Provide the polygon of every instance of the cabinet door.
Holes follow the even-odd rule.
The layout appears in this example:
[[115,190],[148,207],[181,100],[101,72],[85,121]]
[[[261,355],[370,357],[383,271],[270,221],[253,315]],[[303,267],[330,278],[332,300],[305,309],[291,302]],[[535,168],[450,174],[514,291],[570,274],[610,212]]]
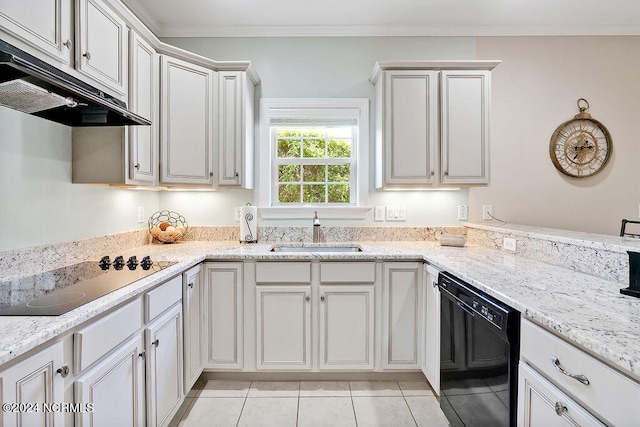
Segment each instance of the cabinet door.
[[217,185],[217,179],[214,170],[214,118],[213,104],[214,94],[214,72],[187,62],[162,55],[161,95],[161,182],[165,184],[192,184]]
[[420,311],[422,267],[420,263],[385,263],[384,266],[382,328],[383,369],[420,369],[418,354],[421,342],[419,333],[421,329],[419,323],[421,318]]
[[128,175],[131,180],[153,183],[157,182],[159,138],[158,133],[159,129],[158,122],[159,110],[159,57],[153,47],[131,30],[130,37],[130,67],[129,108],[134,112],[152,121],[151,126],[129,126],[129,144]]
[[82,73],[87,75],[111,89],[118,95],[125,96],[127,92],[128,48],[128,29],[124,20],[117,15],[101,0],[76,0],[76,68]]
[[[20,0],[18,1],[2,1],[0,9],[0,25],[3,30],[15,37],[27,46],[16,46],[22,49],[26,48],[32,54],[32,49],[45,54],[47,58],[51,58],[61,65],[70,65],[73,46],[71,38],[71,6],[72,0]],[[1,37],[8,42],[14,42]]]
[[205,295],[205,302],[204,306],[206,322],[206,356],[205,363],[208,368],[223,369],[242,369],[244,365],[243,339],[244,335],[243,308],[243,296],[242,263],[207,263],[206,268]]
[[140,335],[120,346],[102,362],[84,373],[74,382],[75,403],[92,404],[92,411],[76,412],[76,425],[96,427],[125,426],[143,425],[145,404],[144,393],[144,343]]
[[154,426],[166,426],[178,410],[184,398],[183,385],[183,352],[182,329],[182,305],[177,305],[150,324],[145,331],[145,345],[147,357],[147,424]]
[[311,286],[258,286],[256,291],[257,341],[257,370],[309,370],[311,366],[311,339],[310,335],[311,311],[310,305],[311,297]]
[[413,70],[409,71],[385,71],[384,82],[384,100],[381,104],[384,126],[382,147],[378,147],[378,153],[385,158],[377,164],[383,168],[384,173],[378,187],[398,185],[420,185],[431,184],[434,178],[438,143],[438,124],[437,120],[438,84],[437,72],[428,70]]
[[424,283],[423,287],[424,293],[423,297],[424,305],[424,319],[423,323],[424,327],[424,347],[422,371],[436,393],[440,395],[440,301],[441,303],[439,287],[437,287],[438,271],[432,267],[424,265]]
[[64,426],[64,413],[60,411],[44,411],[42,404],[55,404],[64,402],[64,378],[67,374],[62,371],[65,367],[70,368],[63,361],[63,342],[58,342],[33,355],[0,373],[0,382],[2,386],[2,393],[1,400],[3,404],[29,404],[36,403],[40,405],[37,411],[14,410],[1,412],[3,427],[24,426],[34,427],[45,426]]
[[601,427],[605,425],[547,380],[530,367],[524,363],[520,361],[518,373],[519,377],[518,402],[518,426],[525,427],[534,427],[597,426]]
[[335,370],[373,370],[374,364],[374,287],[367,285],[355,286],[329,285],[320,287],[320,369]]
[[441,71],[441,183],[446,184],[487,184],[489,180],[489,156],[488,145],[489,141],[490,71],[477,70]]
[[254,150],[254,84],[248,80],[247,72],[235,71],[219,71],[218,76],[219,95],[218,100],[218,175],[219,185],[244,188],[253,188]]
[[198,266],[189,270],[183,274],[183,304],[184,326],[184,388],[185,394],[190,390],[202,372],[203,368],[202,358],[203,354],[203,346],[206,341],[203,340],[204,318],[202,313],[203,295],[203,285],[201,281],[201,268],[199,264]]

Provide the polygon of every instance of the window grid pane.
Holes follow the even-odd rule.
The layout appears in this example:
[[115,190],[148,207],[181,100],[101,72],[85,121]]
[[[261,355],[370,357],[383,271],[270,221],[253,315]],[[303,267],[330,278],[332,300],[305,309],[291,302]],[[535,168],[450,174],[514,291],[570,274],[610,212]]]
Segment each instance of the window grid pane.
[[276,148],[276,158],[274,164],[277,180],[277,202],[284,204],[314,203],[331,204],[349,204],[353,202],[352,182],[354,182],[354,172],[352,154],[353,128],[349,127],[328,128],[283,128],[274,128],[273,132]]

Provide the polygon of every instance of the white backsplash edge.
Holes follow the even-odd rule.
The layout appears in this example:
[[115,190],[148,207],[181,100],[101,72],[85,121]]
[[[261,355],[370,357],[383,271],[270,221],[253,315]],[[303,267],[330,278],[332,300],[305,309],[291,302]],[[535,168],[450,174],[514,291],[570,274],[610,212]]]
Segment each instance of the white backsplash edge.
[[499,250],[511,255],[515,252],[504,249],[504,237],[516,239],[516,255],[577,271],[618,282],[622,285],[628,286],[629,280],[629,260],[627,251],[633,251],[640,252],[640,239],[634,239],[612,236],[511,224],[499,226],[480,224],[465,224],[468,243],[480,246]]

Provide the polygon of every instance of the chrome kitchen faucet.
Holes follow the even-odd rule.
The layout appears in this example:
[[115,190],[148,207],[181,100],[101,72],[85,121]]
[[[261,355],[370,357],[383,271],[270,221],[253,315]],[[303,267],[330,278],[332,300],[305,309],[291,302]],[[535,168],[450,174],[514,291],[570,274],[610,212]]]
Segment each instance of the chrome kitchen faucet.
[[318,243],[320,238],[320,225],[321,227],[320,221],[317,214],[317,211],[314,211],[313,224],[313,243]]

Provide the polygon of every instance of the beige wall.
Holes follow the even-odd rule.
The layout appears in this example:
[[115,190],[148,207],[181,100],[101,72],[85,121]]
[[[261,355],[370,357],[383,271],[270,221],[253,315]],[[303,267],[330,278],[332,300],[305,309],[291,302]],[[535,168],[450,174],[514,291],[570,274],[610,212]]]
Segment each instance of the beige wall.
[[[622,218],[638,220],[640,199],[640,139],[638,129],[640,118],[640,37],[486,37],[477,39],[477,58],[482,59],[500,59],[504,61],[492,73],[491,182],[490,187],[473,189],[469,191],[470,221],[481,222],[482,204],[492,204],[494,216],[513,223],[617,235]],[[550,160],[548,149],[550,138],[557,126],[577,114],[576,100],[582,97],[590,101],[590,114],[605,125],[612,135],[614,150],[610,162],[602,172],[594,177],[579,179],[567,177],[557,171]]]

